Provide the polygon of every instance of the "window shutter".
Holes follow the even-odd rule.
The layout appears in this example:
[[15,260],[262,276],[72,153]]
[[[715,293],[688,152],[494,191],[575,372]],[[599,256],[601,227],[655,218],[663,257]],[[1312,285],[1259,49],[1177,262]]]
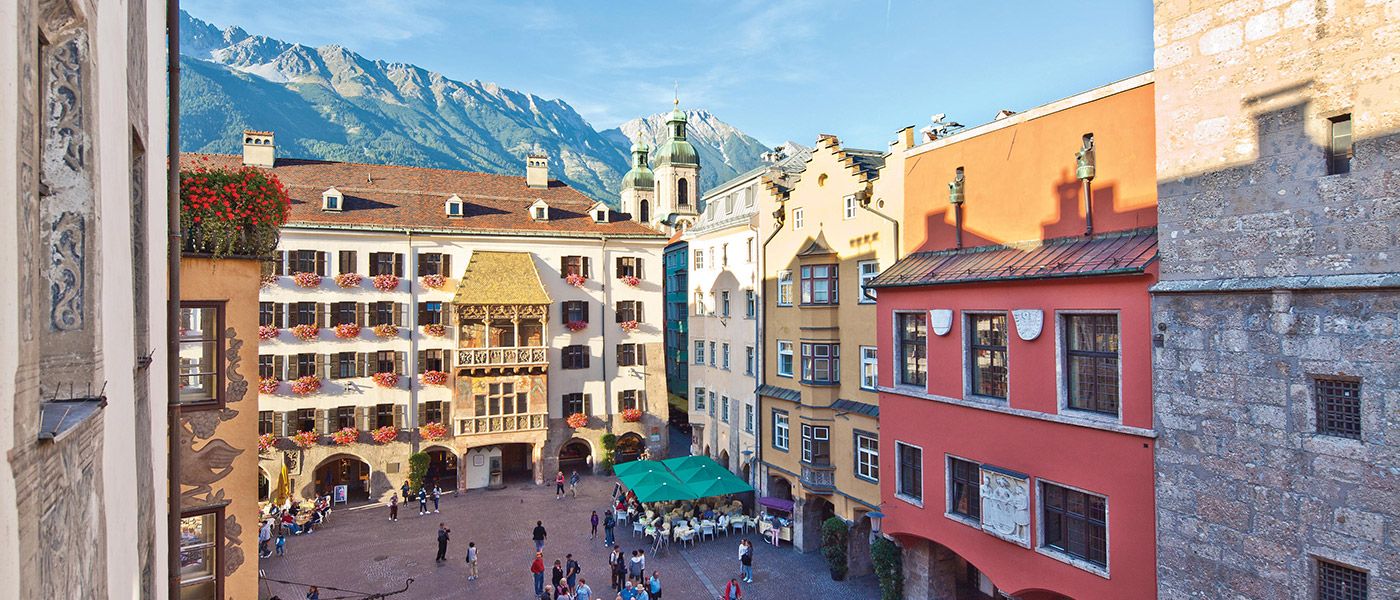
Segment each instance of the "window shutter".
[[322,251],[316,251],[315,255],[316,271],[317,274],[324,277],[327,273],[326,267],[327,259],[326,252]]
[[591,402],[591,394],[583,394],[583,414],[588,415],[592,415]]
[[368,325],[367,317],[366,304],[357,302],[355,305],[355,322],[363,327]]
[[280,328],[285,327],[285,313],[286,315],[285,306],[281,303],[273,303],[273,320],[272,325]]
[[274,273],[279,276],[284,275],[286,270],[285,265],[287,252],[279,249],[276,256],[274,266]]
[[285,365],[285,357],[281,355],[274,355],[273,360],[273,377],[279,380],[286,380]]
[[358,377],[365,377],[370,375],[369,370],[369,357],[368,353],[357,353],[357,365],[356,372]]
[[451,414],[451,401],[443,401],[441,404],[442,420],[443,424],[447,426],[450,432],[455,429],[451,424],[452,423]]
[[368,431],[372,429],[370,417],[372,409],[371,407],[366,407],[360,406],[355,408],[355,420],[357,424],[357,428],[362,431]]
[[623,307],[626,301],[619,301],[615,308],[615,322],[619,323],[623,322]]
[[560,270],[559,268],[561,278],[566,278],[568,273],[567,274],[567,269],[568,257],[566,256],[560,258]]
[[403,277],[404,273],[404,255],[401,253],[394,253],[394,274],[398,277]]
[[591,262],[590,257],[581,257],[583,274],[584,278],[592,278],[591,269]]
[[272,432],[278,436],[287,436],[286,427],[287,420],[284,412],[273,412],[272,417]]
[[641,257],[634,258],[635,276],[639,278],[644,278],[643,265],[643,261]]
[[406,316],[406,306],[402,303],[397,303],[393,303],[393,314],[392,318],[395,325],[401,327],[405,326]]
[[417,405],[417,423],[421,426],[427,423],[427,402],[419,402]]
[[588,323],[590,319],[590,315],[587,309],[587,302],[579,301],[583,306],[582,307],[583,322]]
[[329,355],[317,354],[314,358],[314,366],[317,376],[323,379],[330,379],[329,359]]
[[330,306],[326,303],[317,303],[316,305],[319,325],[318,326],[323,328],[330,327]]
[[642,301],[634,301],[632,302],[634,309],[634,319],[640,323],[645,321],[643,309],[644,305]]
[[591,350],[588,346],[582,346],[580,352],[580,368],[587,368],[590,366]]
[[427,304],[426,302],[419,302],[417,308],[417,321],[420,325],[429,323]]
[[642,344],[635,344],[635,351],[636,365],[641,366],[646,366],[646,347]]
[[426,372],[426,366],[428,351],[424,350],[420,350],[417,354],[417,372],[420,376]]
[[636,393],[637,404],[637,408],[645,412],[647,407],[646,396],[645,390],[637,390]]
[[407,363],[406,358],[407,352],[403,351],[396,351],[394,354],[394,361],[395,373],[402,375],[406,374]]
[[332,430],[331,417],[331,411],[324,409],[316,409],[315,414],[316,422],[318,426],[318,433],[321,435],[329,435]]
[[395,404],[393,408],[393,417],[394,427],[397,429],[405,429],[409,425],[406,418],[406,406],[401,404]]
[[424,260],[425,253],[422,253],[417,254],[416,266],[417,276],[420,277],[427,275],[425,268],[428,262]]
[[450,278],[452,273],[451,268],[451,256],[445,253],[441,257],[441,270],[444,277]]
[[620,279],[624,264],[623,261],[623,257],[620,256],[615,259],[616,268],[615,266],[615,273]]

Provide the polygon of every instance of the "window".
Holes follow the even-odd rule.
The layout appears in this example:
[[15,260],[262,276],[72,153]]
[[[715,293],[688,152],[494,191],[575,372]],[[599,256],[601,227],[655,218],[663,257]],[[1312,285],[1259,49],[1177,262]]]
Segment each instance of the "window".
[[586,278],[591,278],[591,267],[589,257],[579,256],[565,256],[561,258],[561,279],[571,275],[580,275]]
[[1332,175],[1349,173],[1353,154],[1351,114],[1330,118],[1330,124],[1328,155],[1328,174]]
[[712,340],[709,344],[709,367],[716,367],[717,359],[717,343]]
[[710,247],[707,252],[708,255],[707,259],[710,265],[716,265],[715,256],[715,247]]
[[347,428],[355,428],[355,406],[342,406],[334,408],[332,418],[335,431]]
[[283,375],[276,370],[276,358],[272,355],[260,355],[258,366],[260,378],[270,378],[281,379]]
[[317,355],[313,353],[300,353],[295,356],[295,368],[294,377],[318,376],[317,368]]
[[392,324],[396,324],[397,311],[395,303],[387,301],[379,301],[371,304],[372,321],[371,325]]
[[802,379],[803,383],[822,384],[834,384],[839,383],[839,344],[811,343],[802,343]]
[[424,403],[422,423],[443,423],[443,401],[429,401]]
[[293,303],[292,314],[292,326],[299,325],[310,325],[314,326],[318,325],[318,305],[314,302],[297,302]]
[[421,253],[418,257],[418,276],[435,275],[450,276],[450,256],[440,253]]
[[705,315],[705,298],[704,294],[701,290],[697,289],[694,297],[695,315]]
[[877,363],[878,355],[877,348],[870,346],[862,346],[860,349],[861,376],[860,385],[862,389],[871,390],[875,390],[878,382]]
[[716,410],[718,403],[716,399],[716,393],[712,390],[708,392],[709,400],[709,414],[713,417],[715,416]]
[[856,477],[872,482],[879,482],[878,439],[872,434],[858,430],[854,434],[854,442],[855,452],[854,456]]
[[831,304],[838,304],[838,265],[832,264],[830,265],[820,265],[802,266],[800,270],[801,276],[801,303],[806,304],[824,305]]
[[337,302],[332,305],[333,325],[346,324],[359,324],[359,314],[357,302]]
[[748,238],[746,241],[746,262],[750,263],[754,262],[754,250],[755,238]]
[[582,393],[571,393],[563,395],[563,406],[565,415],[582,414],[587,415],[591,415],[591,395]]
[[776,449],[787,451],[789,448],[789,419],[787,411],[773,409],[773,427],[772,446]]
[[297,409],[294,413],[293,425],[295,426],[295,431],[299,432],[304,431],[317,431],[316,420],[316,409],[305,408],[303,409]]
[[396,357],[396,353],[392,351],[379,351],[374,354],[374,362],[375,372],[387,372],[398,373]]
[[353,273],[357,271],[357,252],[352,250],[343,250],[338,252],[338,273],[342,274]]
[[178,400],[181,405],[217,405],[221,400],[222,379],[223,323],[222,304],[198,303],[182,304],[180,312],[179,359],[180,386]]
[[796,230],[804,228],[804,209],[800,208],[796,208],[792,211],[793,223],[793,229]]
[[745,289],[745,296],[746,310],[745,317],[751,319],[756,317],[756,295],[753,289]]
[[793,371],[794,355],[792,341],[777,340],[777,352],[778,356],[777,367],[778,376],[793,377]]
[[721,347],[722,355],[721,367],[725,370],[730,370],[730,343],[723,343]]
[[403,276],[403,255],[396,253],[380,252],[370,253],[370,276],[387,275]]
[[335,378],[348,378],[358,376],[357,369],[357,355],[352,352],[344,352],[334,355],[332,375]]
[[725,198],[725,214],[732,214],[734,209],[735,199],[735,193],[730,193]]
[[844,203],[843,220],[849,220],[855,218],[856,214],[857,201],[855,195],[849,195],[844,198]]
[[922,493],[923,489],[922,474],[922,448],[896,441],[895,445],[896,449],[897,470],[896,477],[896,496],[911,501],[916,504],[922,505]]
[[258,417],[259,429],[259,435],[274,434],[274,412],[269,410],[270,411],[259,411]]
[[441,349],[429,350],[419,351],[418,370],[420,374],[429,371],[446,371],[446,359],[448,351]]
[[748,433],[754,433],[754,406],[750,403],[744,403],[744,431]]
[[808,463],[820,465],[830,465],[829,427],[803,424],[801,429],[802,437],[802,460]]
[[699,365],[703,365],[705,362],[704,358],[705,348],[704,340],[694,340],[694,364]]
[[1368,596],[1368,576],[1366,572],[1323,560],[1317,560],[1317,600],[1366,600]]
[[394,408],[394,404],[379,404],[374,407],[374,423],[376,428],[383,427],[395,427]]
[[777,305],[782,306],[792,306],[792,288],[793,284],[792,277],[792,272],[788,270],[778,272],[777,293]]
[[418,325],[437,324],[445,324],[444,311],[442,302],[435,301],[431,302],[419,302]]
[[1007,398],[1007,316],[1002,315],[968,315],[968,332],[971,378],[971,394],[1003,399]]
[[677,183],[677,200],[678,206],[688,206],[689,202],[688,197],[688,180],[681,178]]
[[565,346],[562,350],[562,369],[579,369],[588,368],[590,363],[590,353],[588,347],[583,345]]
[[628,321],[635,321],[640,322],[644,320],[643,315],[643,305],[641,301],[629,300],[624,300],[616,302],[616,321],[620,323]]
[[699,270],[704,268],[704,254],[702,249],[695,249],[693,252],[693,270]]
[[1097,315],[1068,315],[1064,316],[1065,328],[1065,352],[1067,371],[1065,376],[1067,405],[1070,408],[1117,416],[1119,408],[1119,335],[1117,317],[1111,314]]
[[496,416],[501,415],[524,414],[528,413],[528,393],[524,391],[517,391],[513,383],[509,382],[493,382],[486,385],[485,393],[476,393],[473,398],[477,416]]
[[617,345],[617,361],[619,366],[641,366],[646,364],[645,352],[645,348],[642,344],[630,343],[626,343]]
[[297,250],[288,252],[289,268],[292,273],[306,272],[324,276],[326,273],[326,253],[313,250]]
[[926,313],[897,313],[898,331],[898,341],[901,364],[899,383],[906,385],[926,386],[927,378],[927,356]]
[[1360,381],[1322,378],[1316,378],[1314,386],[1316,417],[1316,431],[1320,434],[1357,439],[1361,439],[1361,408],[1360,397],[1361,385]]
[[180,600],[213,600],[223,597],[223,583],[222,554],[219,550],[223,540],[222,528],[224,508],[216,508],[205,512],[182,515],[180,525]]
[[730,419],[730,398],[727,396],[721,396],[721,403],[720,416],[722,422],[728,423]]
[[641,278],[643,277],[642,264],[642,259],[637,257],[617,257],[617,277],[619,279],[630,276]]
[[1100,496],[1041,481],[1041,521],[1043,529],[1041,546],[1100,567],[1107,566],[1106,530],[1107,500]]
[[746,356],[746,363],[745,374],[751,376],[755,374],[755,349],[751,346],[746,346],[745,350]]
[[702,387],[696,387],[694,396],[695,404],[695,410],[702,411],[705,409],[705,389]]
[[720,301],[721,313],[723,317],[730,317],[731,313],[730,306],[730,291],[726,290],[720,292]]
[[728,266],[728,250],[727,252],[728,244],[721,244],[721,259],[720,266]]
[[280,327],[282,324],[282,310],[280,304],[272,302],[259,302],[259,326],[275,326]]
[[948,510],[950,514],[959,515],[980,523],[980,464],[956,458],[948,457],[949,491]]
[[645,410],[645,392],[642,390],[623,390],[618,393],[618,404],[619,410],[628,410],[630,409]]
[[858,262],[859,286],[860,284],[858,302],[861,303],[874,303],[877,301],[872,297],[874,294],[874,290],[867,290],[867,286],[873,279],[879,275],[879,265],[878,261],[869,260]]
[[589,318],[588,303],[585,301],[566,301],[562,303],[563,316],[565,323],[577,322],[582,323],[589,323]]

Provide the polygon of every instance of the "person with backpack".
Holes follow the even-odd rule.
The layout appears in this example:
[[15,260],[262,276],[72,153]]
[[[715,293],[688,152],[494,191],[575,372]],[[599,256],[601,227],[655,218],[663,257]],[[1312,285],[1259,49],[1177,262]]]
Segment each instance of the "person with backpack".
[[580,566],[578,562],[574,560],[570,552],[565,558],[565,577],[569,588],[575,590],[580,572]]
[[427,515],[427,495],[426,488],[420,486],[418,491],[417,498],[420,508],[420,516]]
[[607,510],[603,521],[605,533],[604,547],[611,547],[615,545],[615,532],[616,520],[612,510]]
[[468,566],[468,581],[476,580],[478,577],[478,551],[473,541],[469,542],[466,555],[466,562]]
[[621,591],[627,572],[627,567],[619,545],[614,544],[612,553],[609,558],[609,564],[611,568],[611,585],[615,591]]

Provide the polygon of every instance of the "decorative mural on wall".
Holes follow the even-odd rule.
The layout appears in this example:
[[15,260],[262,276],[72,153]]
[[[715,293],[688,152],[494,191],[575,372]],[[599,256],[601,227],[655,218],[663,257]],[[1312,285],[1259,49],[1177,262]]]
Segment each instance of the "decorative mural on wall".
[[[223,409],[194,411],[181,414],[180,451],[183,458],[181,465],[181,505],[185,508],[225,504],[229,501],[223,488],[215,489],[215,485],[233,473],[235,459],[246,451],[215,437],[220,425],[237,417],[239,411],[229,406],[243,401],[249,389],[249,381],[239,372],[243,342],[231,326],[225,330],[226,347],[225,354],[225,405]],[[224,554],[226,575],[235,572],[245,561],[240,538],[242,529],[235,514],[227,514],[224,525],[225,541]],[[198,450],[194,447],[199,440],[207,440]]]
[[983,464],[980,474],[981,480],[981,522],[983,531],[1007,541],[1029,548],[1030,501],[1028,476]]

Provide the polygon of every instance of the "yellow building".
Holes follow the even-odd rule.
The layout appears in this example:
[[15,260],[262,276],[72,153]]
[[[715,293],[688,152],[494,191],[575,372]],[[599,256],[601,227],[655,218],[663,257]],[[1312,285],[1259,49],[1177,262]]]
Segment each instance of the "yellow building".
[[[850,575],[869,573],[869,514],[879,507],[878,412],[875,372],[875,299],[865,296],[862,285],[897,260],[901,246],[898,216],[902,214],[903,168],[901,153],[843,148],[835,136],[821,135],[802,174],[770,182],[768,205],[759,211],[763,284],[763,311],[760,335],[763,358],[762,380],[759,386],[763,504],[778,512],[792,500],[790,540],[801,552],[819,549],[821,522],[834,515],[851,522]],[[903,130],[895,147],[912,146],[912,131]]]

